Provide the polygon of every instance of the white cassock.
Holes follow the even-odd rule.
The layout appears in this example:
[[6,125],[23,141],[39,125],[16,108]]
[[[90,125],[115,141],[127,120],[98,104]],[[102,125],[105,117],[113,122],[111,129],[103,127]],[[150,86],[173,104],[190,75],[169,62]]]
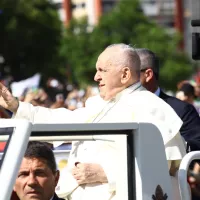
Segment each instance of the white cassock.
[[[179,130],[182,125],[182,122],[171,107],[161,99],[152,93],[143,88],[140,83],[137,83],[117,94],[113,100],[109,101],[105,101],[98,96],[93,97],[88,99],[86,103],[86,107],[71,111],[64,108],[56,109],[51,109],[40,107],[34,107],[30,104],[21,102],[14,118],[24,118],[29,120],[33,123],[95,123],[102,122],[100,123],[134,122],[145,122],[152,123],[158,127],[162,135],[165,147],[166,155],[170,167],[170,161],[175,160],[181,160],[185,154],[185,147],[179,133]],[[67,199],[76,200],[104,200],[115,199],[114,191],[115,192],[116,171],[115,171],[118,161],[115,149],[115,142],[93,141],[87,141],[85,142],[73,142],[72,150],[68,162],[68,172],[73,168],[75,162],[90,163],[98,163],[103,167],[108,179],[108,183],[104,184],[95,183],[91,184],[85,184],[81,186],[77,186],[76,180],[72,177],[71,173],[67,173],[65,178],[61,177],[66,181],[64,191],[62,191],[63,195],[69,194]]]

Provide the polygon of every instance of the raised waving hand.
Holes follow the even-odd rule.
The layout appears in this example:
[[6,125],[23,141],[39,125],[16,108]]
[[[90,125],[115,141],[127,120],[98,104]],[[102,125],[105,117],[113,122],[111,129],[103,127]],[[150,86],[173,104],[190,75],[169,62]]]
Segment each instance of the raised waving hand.
[[5,87],[1,82],[0,85],[0,106],[1,106],[6,109],[12,111],[10,112],[16,113],[17,110],[19,106],[19,102],[11,93],[8,89],[9,88]]

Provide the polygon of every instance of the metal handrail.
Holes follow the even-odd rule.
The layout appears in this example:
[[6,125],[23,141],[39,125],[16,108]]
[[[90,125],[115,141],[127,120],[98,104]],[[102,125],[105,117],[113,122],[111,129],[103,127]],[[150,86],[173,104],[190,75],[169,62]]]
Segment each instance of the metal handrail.
[[200,159],[200,151],[193,151],[195,152],[191,152],[185,155],[181,162],[178,173],[178,178],[180,194],[182,200],[187,200],[191,199],[191,194],[190,189],[188,185],[187,179],[189,167],[192,161],[198,159]]
[[[85,140],[90,141],[101,140],[105,141],[109,141],[114,142],[113,136],[105,135],[77,135],[73,136],[46,136],[30,137],[29,140],[36,141],[87,141]],[[10,136],[5,135],[1,136],[0,134],[0,141],[7,141],[9,137]]]
[[[25,152],[29,137],[31,132],[32,124],[26,120],[9,120],[11,121],[1,119],[0,127],[15,127],[15,129],[9,141],[9,146],[7,146],[6,156],[4,158],[0,171],[0,184],[1,192],[0,197],[1,195],[1,200],[6,200],[10,199],[10,198],[14,183],[15,183],[18,171],[23,157]],[[20,140],[18,139],[19,137],[20,135]],[[16,146],[16,142],[17,140],[17,144]]]

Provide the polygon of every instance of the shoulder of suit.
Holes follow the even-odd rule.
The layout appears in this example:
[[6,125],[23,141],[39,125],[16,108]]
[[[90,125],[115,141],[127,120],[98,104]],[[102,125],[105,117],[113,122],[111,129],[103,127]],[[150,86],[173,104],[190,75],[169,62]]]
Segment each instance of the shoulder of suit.
[[[167,103],[167,104],[171,106],[176,113],[182,118],[185,116],[189,116],[189,115],[194,117],[194,116],[198,117],[199,115],[196,109],[193,105],[176,98],[176,97],[168,95],[164,93],[162,94],[164,94],[164,98],[161,98]],[[161,96],[163,97],[163,95]]]
[[194,106],[186,102],[182,101],[179,99],[173,96],[168,95],[164,93],[164,95],[167,97],[163,100],[167,100],[165,101],[169,104],[174,102],[175,103],[180,107],[184,107],[193,108]]
[[54,194],[54,196],[52,200],[66,200],[62,198],[60,198],[56,195],[58,194]]

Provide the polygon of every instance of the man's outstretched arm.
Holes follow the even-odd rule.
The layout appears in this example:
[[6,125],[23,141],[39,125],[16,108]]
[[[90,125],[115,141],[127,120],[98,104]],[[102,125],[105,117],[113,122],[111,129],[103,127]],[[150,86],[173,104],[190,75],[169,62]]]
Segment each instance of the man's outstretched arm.
[[33,106],[32,104],[25,102],[21,102],[11,94],[11,93],[4,85],[0,83],[0,105],[4,108],[13,112],[13,118],[18,119],[26,119],[33,123],[81,123],[86,121],[89,110],[85,111],[85,108],[75,109],[77,110],[73,111],[63,108],[55,109],[51,109],[39,106]]

